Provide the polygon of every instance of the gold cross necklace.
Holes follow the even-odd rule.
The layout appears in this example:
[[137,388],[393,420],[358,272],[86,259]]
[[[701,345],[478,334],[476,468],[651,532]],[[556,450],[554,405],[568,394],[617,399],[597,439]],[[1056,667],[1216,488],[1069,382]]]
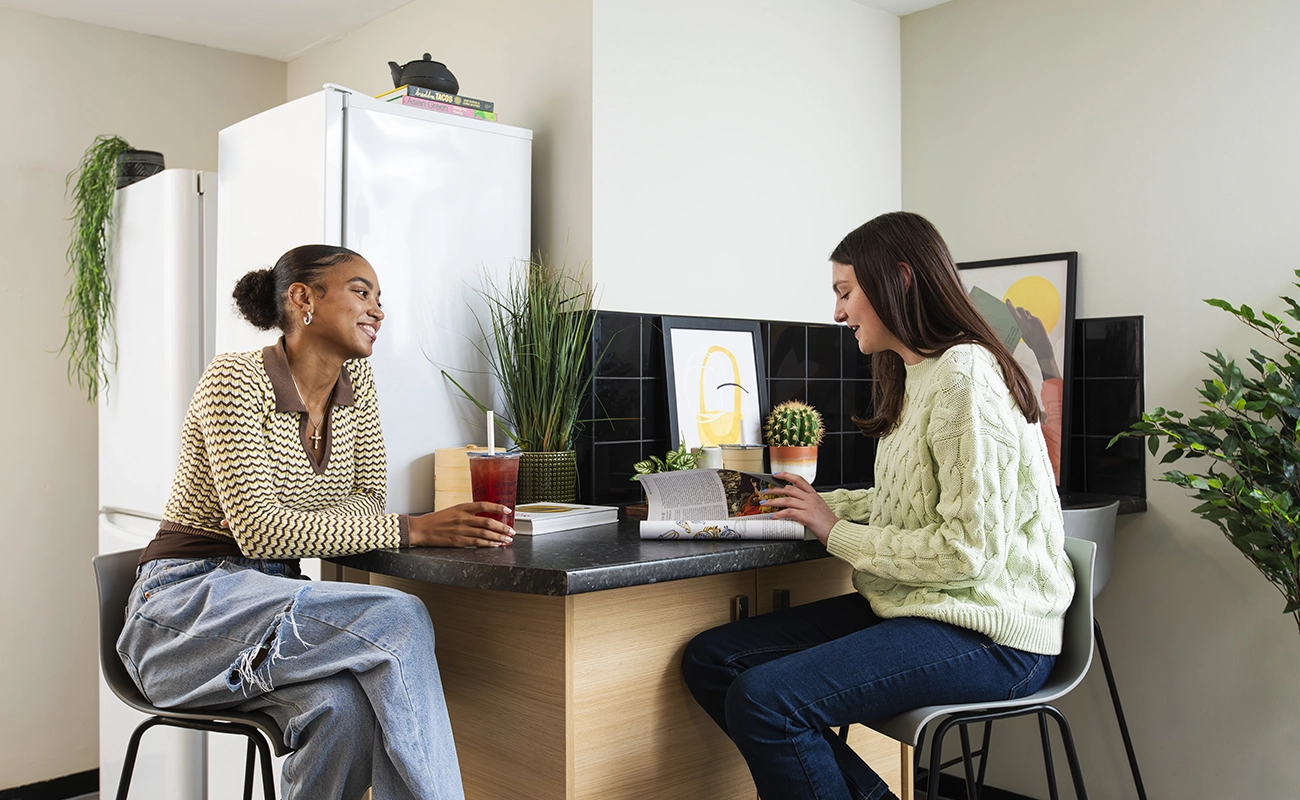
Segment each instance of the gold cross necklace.
[[311,416],[310,410],[307,410],[307,405],[295,378],[291,371],[291,377],[297,393],[307,415],[308,420],[313,426],[313,433],[309,438],[312,443],[312,449],[315,450],[319,449],[322,438],[320,431],[320,423],[316,423]]

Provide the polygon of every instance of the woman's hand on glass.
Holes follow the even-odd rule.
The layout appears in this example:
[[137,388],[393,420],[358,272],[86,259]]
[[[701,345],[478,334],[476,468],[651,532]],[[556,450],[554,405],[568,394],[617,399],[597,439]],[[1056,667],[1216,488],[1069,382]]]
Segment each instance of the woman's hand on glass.
[[410,545],[415,546],[475,547],[497,547],[512,544],[514,531],[496,518],[475,516],[482,513],[504,516],[510,512],[508,508],[495,503],[474,502],[456,505],[432,513],[410,516]]
[[803,477],[790,473],[775,473],[776,478],[787,482],[786,486],[764,490],[763,507],[775,510],[774,519],[793,519],[805,526],[822,544],[826,544],[831,529],[839,519],[816,491]]

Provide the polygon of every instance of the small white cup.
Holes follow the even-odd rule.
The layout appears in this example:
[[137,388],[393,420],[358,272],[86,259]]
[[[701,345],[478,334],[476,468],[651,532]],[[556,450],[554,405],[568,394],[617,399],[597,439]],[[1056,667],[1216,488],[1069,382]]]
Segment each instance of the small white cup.
[[723,465],[721,448],[715,446],[699,448],[697,464],[698,468],[720,469]]

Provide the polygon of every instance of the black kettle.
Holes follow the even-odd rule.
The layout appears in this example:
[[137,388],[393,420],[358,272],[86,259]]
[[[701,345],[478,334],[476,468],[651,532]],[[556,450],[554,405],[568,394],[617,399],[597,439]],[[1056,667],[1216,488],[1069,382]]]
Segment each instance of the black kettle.
[[422,60],[415,60],[401,66],[391,60],[389,64],[395,88],[407,85],[419,87],[450,94],[457,94],[459,89],[458,81],[443,63],[431,60],[431,54],[425,53]]

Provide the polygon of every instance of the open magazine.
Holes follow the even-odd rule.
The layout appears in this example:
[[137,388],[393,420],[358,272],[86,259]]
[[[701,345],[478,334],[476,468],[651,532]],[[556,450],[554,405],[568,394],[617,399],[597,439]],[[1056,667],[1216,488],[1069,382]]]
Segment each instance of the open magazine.
[[771,475],[724,469],[695,469],[646,474],[637,476],[648,498],[648,516],[640,525],[641,539],[804,539],[805,531],[803,525],[793,520],[771,518],[771,512],[760,504],[763,489],[784,485]]

